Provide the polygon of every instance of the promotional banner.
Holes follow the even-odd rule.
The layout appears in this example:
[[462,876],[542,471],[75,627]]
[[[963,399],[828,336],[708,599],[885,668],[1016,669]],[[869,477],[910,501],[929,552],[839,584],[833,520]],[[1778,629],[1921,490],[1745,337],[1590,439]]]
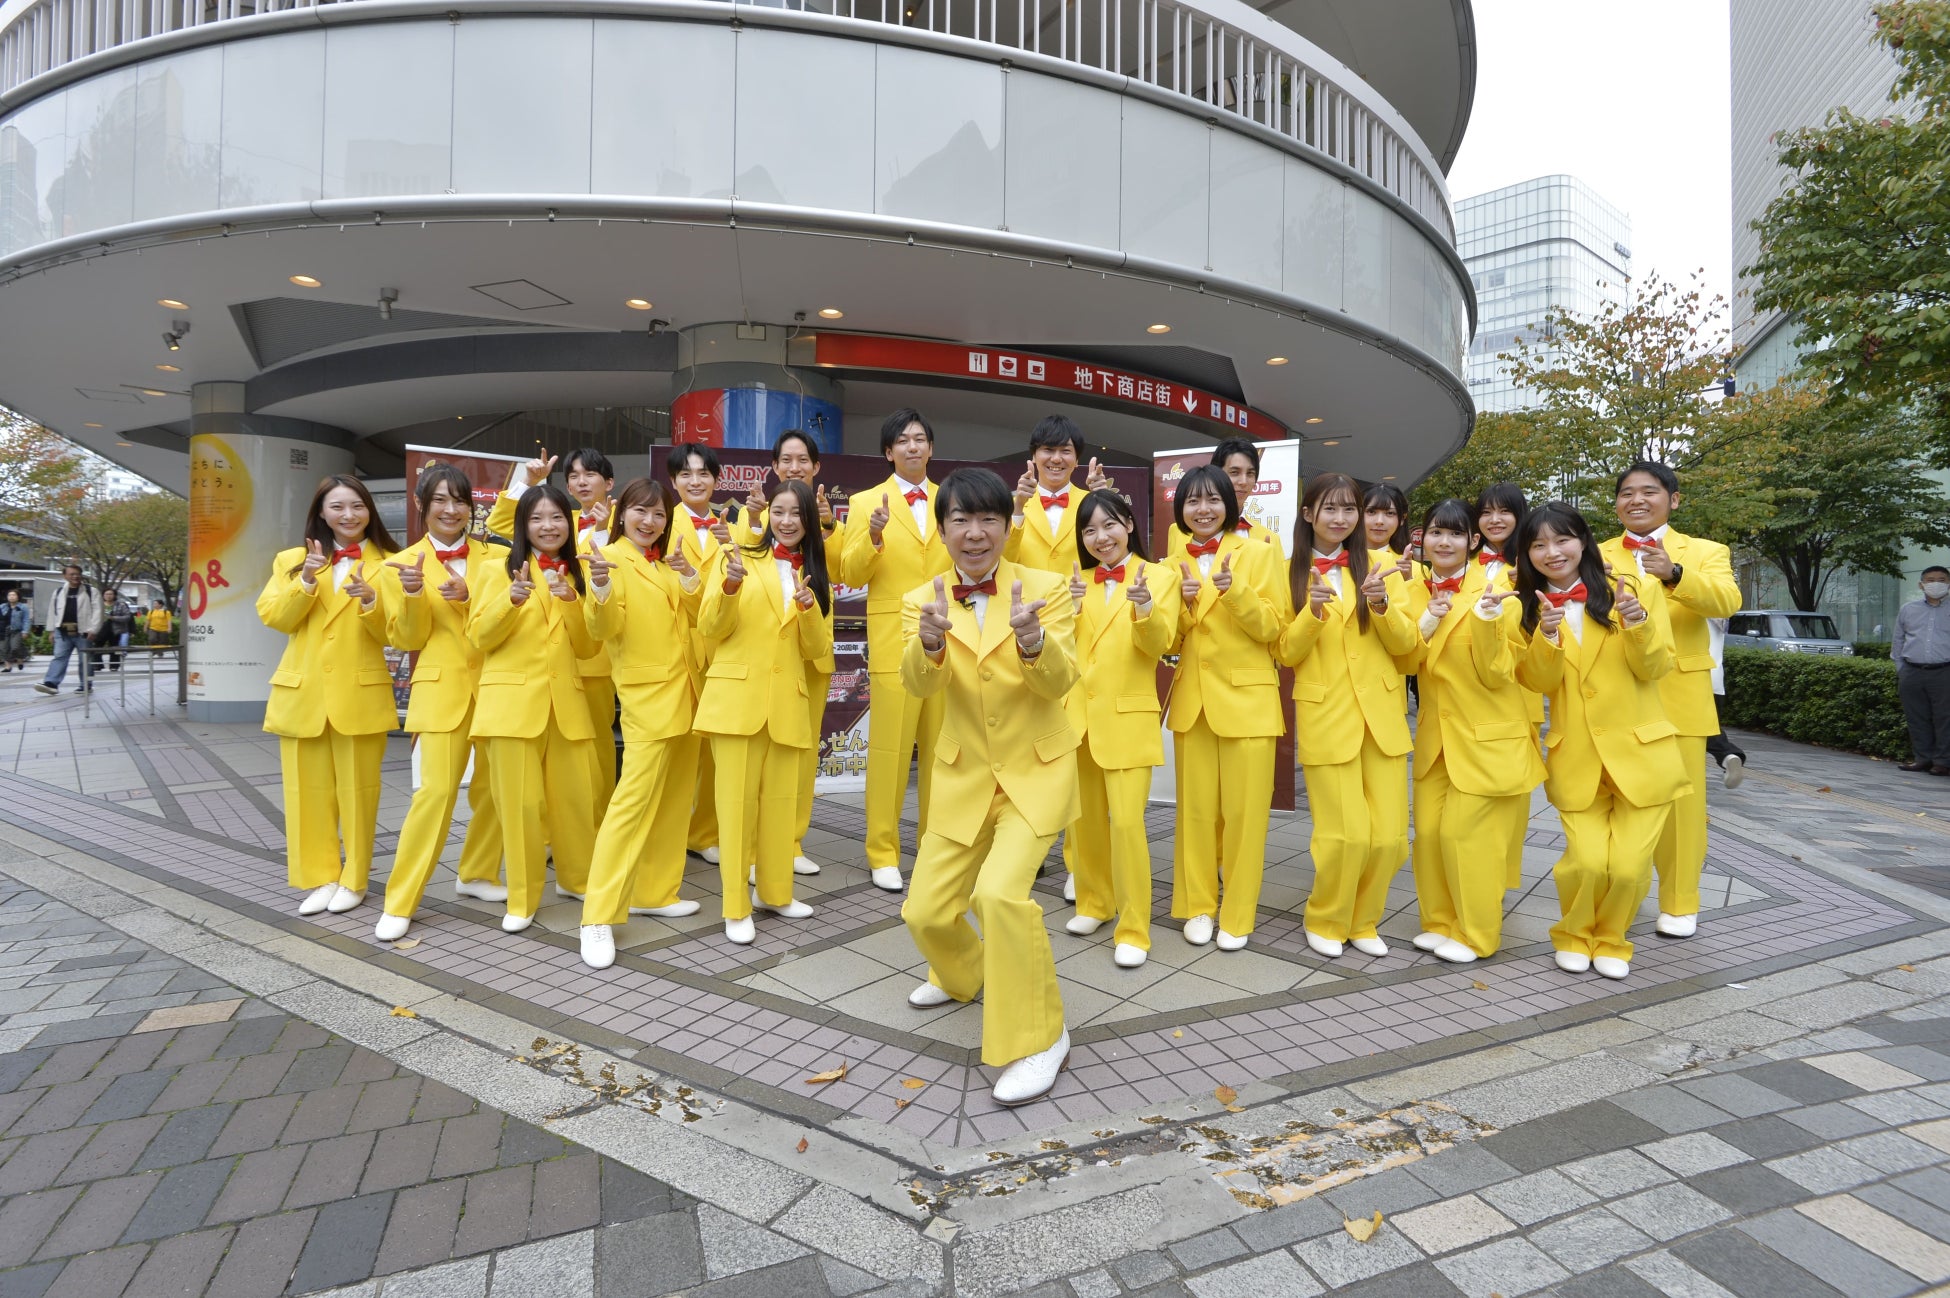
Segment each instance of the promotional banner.
[[786,390],[750,387],[697,389],[678,395],[671,404],[672,442],[763,450],[769,452],[778,434],[788,429],[800,429],[813,437],[822,455],[839,452],[843,444],[843,418],[841,408],[826,400]]
[[485,520],[497,497],[512,480],[516,466],[524,462],[524,457],[518,457],[413,445],[407,445],[405,466],[407,531],[401,542],[410,545],[421,537],[425,531],[418,504],[417,489],[420,472],[434,464],[451,464],[467,476],[472,491],[473,517],[469,530],[471,535],[484,536]]

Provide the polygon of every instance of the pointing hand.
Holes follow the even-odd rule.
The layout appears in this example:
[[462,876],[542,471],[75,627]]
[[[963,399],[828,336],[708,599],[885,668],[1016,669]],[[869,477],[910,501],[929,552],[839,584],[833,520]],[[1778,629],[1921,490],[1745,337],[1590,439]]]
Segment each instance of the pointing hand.
[[389,560],[386,566],[398,571],[400,584],[404,592],[410,595],[420,594],[424,588],[424,577],[423,570],[425,550],[417,552],[415,563],[409,565]]
[[931,657],[938,655],[945,649],[945,638],[951,625],[944,579],[938,576],[934,580],[934,600],[921,604],[918,631],[918,636],[925,652]]

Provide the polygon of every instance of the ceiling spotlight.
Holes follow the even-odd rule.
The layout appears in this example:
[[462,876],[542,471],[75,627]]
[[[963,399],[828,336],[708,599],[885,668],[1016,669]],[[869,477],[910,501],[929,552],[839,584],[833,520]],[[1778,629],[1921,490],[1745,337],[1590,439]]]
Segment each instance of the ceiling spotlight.
[[626,299],[625,305],[632,310],[645,311],[652,309],[653,303],[649,300],[638,297]]
[[171,332],[165,332],[162,336],[167,350],[174,352],[180,350],[181,340],[179,335]]
[[171,298],[157,299],[157,304],[166,308],[177,310],[188,310],[188,304],[182,301]]
[[190,322],[186,320],[176,320],[172,322],[171,329],[163,334],[163,340],[167,349],[172,352],[180,350],[183,338],[190,332],[191,326]]
[[304,274],[297,274],[289,277],[289,282],[297,286],[308,288],[317,288],[322,286],[322,281],[315,277]]
[[1171,326],[1163,323],[1157,323],[1147,326],[1147,332],[1155,335],[1159,335],[1171,332]]
[[158,371],[172,373],[180,372],[181,367],[174,364],[165,363],[161,363],[154,366]]
[[99,422],[86,422],[83,426],[87,428],[96,429],[100,429],[105,426]]
[[823,318],[836,320],[843,318],[844,312],[837,308],[831,307],[827,307],[819,310],[818,314]]
[[1282,356],[1274,356],[1268,358],[1265,363],[1269,366],[1283,366],[1289,363],[1289,358]]
[[389,321],[393,319],[393,308],[399,296],[398,288],[382,287],[378,303],[379,314],[382,320]]

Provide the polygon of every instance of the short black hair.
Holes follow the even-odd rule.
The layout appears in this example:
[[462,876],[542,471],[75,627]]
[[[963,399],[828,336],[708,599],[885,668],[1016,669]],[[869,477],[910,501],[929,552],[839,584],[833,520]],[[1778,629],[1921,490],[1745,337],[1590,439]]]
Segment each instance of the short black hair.
[[934,504],[934,515],[938,527],[944,526],[948,513],[956,510],[969,514],[992,514],[1006,520],[1012,517],[1014,510],[1013,497],[1009,487],[999,475],[987,468],[969,467],[955,470],[944,479],[936,493]]
[[776,465],[780,459],[785,443],[790,440],[799,440],[804,446],[808,456],[816,466],[820,460],[820,453],[817,445],[812,436],[804,430],[796,428],[788,428],[781,431],[775,439],[771,454],[771,460]]
[[695,460],[715,479],[721,475],[720,461],[711,447],[700,443],[682,443],[672,447],[666,466],[667,476],[674,482],[675,475]]
[[1950,569],[1940,565],[1933,565],[1923,568],[1921,577],[1927,577],[1932,573],[1941,573],[1950,578]]
[[1243,455],[1249,458],[1256,477],[1260,471],[1261,457],[1259,448],[1253,440],[1242,438],[1227,438],[1218,442],[1214,447],[1210,463],[1222,470],[1229,459],[1235,455]]
[[909,407],[902,407],[893,412],[883,421],[880,431],[880,449],[884,456],[910,425],[917,423],[921,426],[931,448],[935,443],[935,434],[930,423],[919,410]]
[[1225,505],[1226,513],[1220,529],[1220,535],[1233,532],[1239,519],[1239,505],[1236,492],[1231,481],[1216,462],[1195,468],[1186,473],[1176,486],[1173,502],[1173,516],[1176,526],[1189,537],[1193,534],[1185,521],[1185,503],[1190,496],[1208,491],[1218,495]]
[[436,463],[427,466],[422,470],[414,488],[418,505],[423,518],[430,511],[434,490],[443,483],[449,487],[450,493],[460,500],[472,503],[472,491],[471,484],[465,473],[456,466],[446,463]]
[[565,476],[579,467],[586,471],[593,471],[606,480],[613,481],[615,477],[614,468],[605,454],[596,448],[584,447],[571,452],[563,462],[563,471]]
[[1089,570],[1099,566],[1098,558],[1082,544],[1082,534],[1099,513],[1107,513],[1126,526],[1128,533],[1127,545],[1130,553],[1141,559],[1148,560],[1132,506],[1126,498],[1112,490],[1099,489],[1088,492],[1077,507],[1074,528],[1078,541],[1079,562],[1082,569]]
[[1044,448],[1059,448],[1066,445],[1072,446],[1079,461],[1088,455],[1087,444],[1077,424],[1066,416],[1059,414],[1050,414],[1041,419],[1032,431],[1029,441],[1030,452]]
[[1614,494],[1621,490],[1625,480],[1634,473],[1644,473],[1654,478],[1668,494],[1677,494],[1679,490],[1679,481],[1674,471],[1667,465],[1661,462],[1648,460],[1640,460],[1634,462],[1618,475],[1615,483]]

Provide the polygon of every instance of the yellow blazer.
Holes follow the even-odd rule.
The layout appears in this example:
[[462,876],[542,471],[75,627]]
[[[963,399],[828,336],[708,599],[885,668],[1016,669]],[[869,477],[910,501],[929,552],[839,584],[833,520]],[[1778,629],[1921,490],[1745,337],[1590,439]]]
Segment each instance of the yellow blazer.
[[[1278,660],[1295,668],[1294,696],[1297,755],[1303,765],[1334,765],[1355,759],[1360,753],[1364,733],[1372,734],[1379,749],[1387,756],[1404,756],[1412,746],[1405,715],[1403,678],[1419,657],[1419,637],[1409,612],[1410,594],[1407,579],[1393,574],[1384,582],[1390,599],[1386,614],[1371,614],[1367,632],[1361,630],[1358,618],[1360,594],[1349,569],[1340,571],[1340,592],[1320,618],[1305,606],[1293,613],[1275,648]],[[1387,551],[1369,551],[1370,570],[1386,564]]]
[[[1176,641],[1182,605],[1179,572],[1172,566],[1133,558],[1127,561],[1126,582],[1116,584],[1108,604],[1090,572],[1084,574],[1086,590],[1075,618],[1079,683],[1068,695],[1067,712],[1072,727],[1088,744],[1092,759],[1103,769],[1127,769],[1160,765],[1164,758],[1156,673],[1159,658],[1171,651]],[[1149,613],[1141,619],[1127,597],[1128,582],[1142,568],[1153,599]]]
[[[1188,534],[1173,523],[1167,527],[1167,546],[1165,562],[1174,564],[1186,558],[1186,546],[1189,540]],[[1244,519],[1242,514],[1242,520],[1248,522],[1247,530],[1242,534],[1245,539],[1273,545],[1279,549],[1279,538],[1273,531],[1256,522]],[[1283,562],[1285,556],[1282,550],[1281,558]]]
[[[1659,689],[1667,715],[1681,735],[1710,737],[1720,731],[1711,680],[1714,665],[1708,619],[1729,617],[1741,608],[1742,596],[1731,566],[1729,547],[1712,541],[1684,535],[1669,527],[1663,538],[1664,548],[1683,569],[1681,580],[1670,588],[1648,577],[1641,584],[1660,585],[1669,616],[1674,650],[1674,669],[1660,680]],[[1626,549],[1622,535],[1602,543],[1599,551],[1615,573],[1637,574],[1636,553]]]
[[486,567],[506,564],[508,550],[470,538],[466,543],[470,600],[456,603],[445,599],[436,589],[451,575],[434,554],[434,542],[428,535],[394,556],[394,562],[410,565],[422,554],[423,591],[416,596],[405,593],[397,569],[386,567],[379,588],[385,605],[390,641],[399,648],[417,652],[405,729],[412,732],[451,732],[463,722],[475,698],[483,656],[467,634],[473,594]]
[[[1264,737],[1284,734],[1284,717],[1278,696],[1279,677],[1272,650],[1286,622],[1288,604],[1281,550],[1235,533],[1224,537],[1211,569],[1215,575],[1229,554],[1233,578],[1230,589],[1221,597],[1209,577],[1203,578],[1198,598],[1190,607],[1181,603],[1179,622],[1179,659],[1172,683],[1167,724],[1174,733],[1187,733],[1202,714],[1214,733],[1222,737]],[[1181,582],[1180,562],[1197,568],[1181,547],[1179,559],[1166,564]]]
[[699,632],[714,644],[693,727],[706,734],[751,735],[765,730],[774,743],[799,749],[814,744],[807,701],[806,663],[832,654],[831,613],[822,615],[816,604],[808,612],[786,597],[770,552],[759,556],[743,555],[747,573],[735,594],[724,593],[722,567],[714,573],[703,593],[698,620]]
[[[1517,600],[1505,600],[1496,619],[1479,618],[1474,610],[1485,591],[1485,570],[1472,563],[1465,568],[1462,589],[1453,596],[1451,609],[1423,649],[1417,668],[1421,703],[1414,743],[1413,775],[1424,778],[1441,757],[1454,784],[1461,792],[1490,798],[1530,792],[1545,777],[1528,714],[1528,700],[1535,697],[1520,687],[1516,679],[1517,656],[1525,647],[1520,627],[1521,607]],[[1426,583],[1417,580],[1409,587],[1411,624],[1418,624],[1432,597]]]
[[[272,674],[263,730],[283,737],[306,738],[321,735],[328,723],[341,734],[376,734],[390,732],[398,722],[391,677],[385,658],[386,620],[383,596],[367,611],[334,588],[330,566],[321,572],[312,593],[289,571],[303,563],[305,547],[296,547],[279,552],[272,561],[272,573],[255,606],[263,624],[290,637],[277,668]],[[380,591],[377,579],[386,555],[370,540],[361,548],[368,584]]]
[[583,603],[590,637],[606,644],[611,660],[613,681],[622,706],[622,725],[626,742],[645,742],[679,737],[691,731],[698,687],[692,671],[691,644],[702,593],[702,578],[694,589],[686,593],[677,574],[662,562],[651,563],[634,543],[621,538],[603,547],[603,554],[617,567],[611,571],[607,599],[597,600],[593,588]]
[[[866,587],[869,673],[878,674],[902,671],[902,636],[903,598],[907,593],[951,569],[952,562],[931,519],[925,541],[921,538],[897,477],[891,474],[883,483],[852,493],[845,542],[842,581],[850,587]],[[879,550],[874,547],[867,521],[883,493],[888,496],[890,519]],[[931,511],[939,487],[931,481],[925,484]]]
[[1581,641],[1573,638],[1567,626],[1560,629],[1560,645],[1552,645],[1541,632],[1533,634],[1518,667],[1518,680],[1550,698],[1550,728],[1547,735],[1546,786],[1551,802],[1561,810],[1580,811],[1593,802],[1602,776],[1608,773],[1615,788],[1634,806],[1649,807],[1670,802],[1686,791],[1688,784],[1674,726],[1666,717],[1657,682],[1672,669],[1673,653],[1666,603],[1655,580],[1638,582],[1638,596],[1648,615],[1636,628],[1624,628],[1614,610],[1614,629],[1607,632],[1586,618]]
[[[489,533],[512,538],[517,502],[504,491],[497,496],[484,526]],[[599,644],[594,655],[576,660],[576,670],[582,677],[606,677],[611,675],[611,664],[606,650]],[[578,532],[577,553],[588,553],[590,534]],[[609,516],[612,533],[617,519],[614,500],[610,500]],[[470,556],[469,570],[471,591],[474,565]],[[570,526],[576,526],[576,516],[571,516]],[[507,551],[502,549],[504,567]]]
[[471,611],[468,635],[484,655],[472,732],[475,736],[533,738],[544,733],[552,708],[557,726],[568,739],[594,738],[579,663],[597,653],[599,645],[589,634],[582,605],[586,593],[573,602],[558,600],[550,593],[538,560],[530,559],[529,570],[535,588],[523,604],[515,605],[509,600],[510,579],[505,562],[484,564],[477,584],[470,564]]
[[[921,604],[935,599],[932,579],[903,596],[898,632],[906,647],[899,666],[903,685],[917,698],[947,691],[944,721],[935,751],[928,827],[961,845],[974,845],[985,827],[996,789],[1000,788],[1037,835],[1054,835],[1077,818],[1079,805],[1074,753],[1079,741],[1066,716],[1063,699],[1077,680],[1074,604],[1064,579],[1002,560],[994,576],[998,594],[990,598],[982,627],[971,610],[950,602],[951,626],[941,664],[934,663],[922,648],[918,633]],[[1044,648],[1032,663],[1022,662],[1009,624],[1012,584],[1022,582],[1024,602],[1043,599]]]
[[[844,558],[845,520],[836,518],[832,529],[825,534],[822,545],[830,584],[835,588],[833,594],[837,599],[837,588],[840,584]],[[766,511],[741,511],[739,522],[728,525],[735,543],[745,546],[756,545],[762,537],[767,517]],[[837,665],[831,648],[817,660],[809,660],[809,671],[831,676]]]
[[1068,577],[1079,560],[1079,543],[1075,528],[1076,509],[1088,491],[1071,485],[1068,489],[1071,499],[1053,533],[1049,526],[1047,512],[1040,504],[1040,489],[1025,502],[1022,525],[1012,528],[1005,542],[1004,558],[1012,562]]

